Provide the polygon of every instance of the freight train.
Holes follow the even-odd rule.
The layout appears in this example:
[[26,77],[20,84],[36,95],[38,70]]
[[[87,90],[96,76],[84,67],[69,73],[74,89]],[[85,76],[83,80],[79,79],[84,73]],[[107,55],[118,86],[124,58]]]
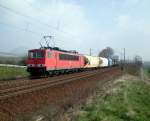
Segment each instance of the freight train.
[[27,68],[27,70],[30,74],[32,76],[46,75],[62,73],[71,72],[75,72],[87,70],[91,69],[95,69],[103,67],[109,67],[113,65],[112,60],[112,59],[105,58],[101,57],[92,56],[81,54],[75,51],[70,51],[62,50],[57,47],[43,47],[39,49],[33,49],[28,51]]

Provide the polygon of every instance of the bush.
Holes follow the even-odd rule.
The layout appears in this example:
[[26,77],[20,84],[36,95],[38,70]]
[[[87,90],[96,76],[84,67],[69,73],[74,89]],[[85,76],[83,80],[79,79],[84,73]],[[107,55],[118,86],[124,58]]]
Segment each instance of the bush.
[[150,68],[149,69],[148,67],[147,72],[150,73]]
[[24,56],[20,57],[0,57],[0,64],[6,64],[19,65],[25,66],[26,64],[27,56]]
[[18,65],[26,66],[24,65],[26,65],[27,57],[28,56],[23,56],[25,57],[22,57],[20,61],[19,60]]

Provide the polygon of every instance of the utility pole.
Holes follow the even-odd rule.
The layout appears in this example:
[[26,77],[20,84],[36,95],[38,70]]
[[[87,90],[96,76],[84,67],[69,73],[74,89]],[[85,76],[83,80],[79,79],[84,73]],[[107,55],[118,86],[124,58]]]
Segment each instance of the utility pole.
[[124,47],[124,65],[126,62],[126,51]]
[[124,61],[123,68],[125,74],[126,72],[126,68],[127,70],[126,65],[126,51],[124,47]]
[[91,57],[92,53],[92,49],[90,47],[90,53],[89,53]]

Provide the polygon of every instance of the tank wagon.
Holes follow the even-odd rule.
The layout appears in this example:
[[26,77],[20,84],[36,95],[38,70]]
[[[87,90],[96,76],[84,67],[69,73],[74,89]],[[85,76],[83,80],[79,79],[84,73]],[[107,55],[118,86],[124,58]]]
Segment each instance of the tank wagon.
[[84,68],[95,68],[100,67],[101,63],[102,65],[102,60],[98,57],[86,55],[84,55],[84,59],[85,63]]
[[63,73],[71,71],[74,72],[81,71],[89,69],[93,69],[103,67],[107,67],[112,66],[112,60],[110,59],[105,58],[101,57],[92,56],[80,54],[78,52],[74,51],[70,51],[62,50],[56,47],[52,48],[53,47],[45,47],[43,48],[37,49],[33,49],[28,51],[27,70],[30,74],[32,76],[46,75],[58,73]]
[[108,64],[109,62],[107,58],[99,57],[102,61],[102,65],[101,63],[100,67],[106,67],[110,65]]
[[108,58],[108,66],[113,66],[113,60],[110,58]]
[[86,64],[85,64],[84,68],[94,68],[105,67],[109,67],[113,65],[112,61],[113,60],[109,58],[109,59],[102,57],[98,57],[94,56],[84,55],[85,61]]

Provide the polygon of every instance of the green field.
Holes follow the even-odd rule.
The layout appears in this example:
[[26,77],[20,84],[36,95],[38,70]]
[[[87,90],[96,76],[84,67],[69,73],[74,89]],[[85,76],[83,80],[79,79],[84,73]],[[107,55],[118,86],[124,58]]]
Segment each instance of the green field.
[[29,74],[27,73],[25,68],[13,67],[0,67],[0,80],[12,78],[12,79],[16,77],[28,76],[27,75]]
[[147,77],[150,78],[150,68],[144,68],[144,72]]
[[142,81],[134,80],[128,80],[124,82],[120,82],[118,86],[116,87],[111,91],[108,94],[108,91],[102,99],[102,97],[97,91],[97,94],[96,98],[92,103],[92,104],[84,106],[81,112],[85,112],[77,116],[76,121],[150,121],[150,85]]

